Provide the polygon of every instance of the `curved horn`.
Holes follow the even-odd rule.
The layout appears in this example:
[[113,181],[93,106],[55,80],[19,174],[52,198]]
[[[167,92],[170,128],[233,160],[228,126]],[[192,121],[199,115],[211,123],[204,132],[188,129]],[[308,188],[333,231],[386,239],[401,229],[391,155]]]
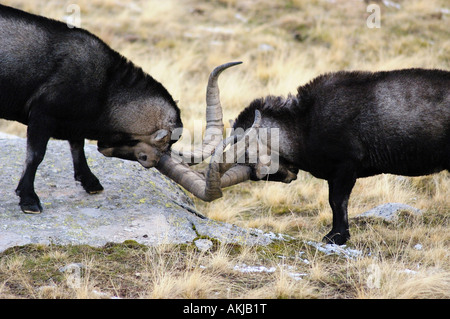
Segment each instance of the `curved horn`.
[[230,62],[216,67],[211,73],[208,81],[206,95],[206,127],[204,137],[202,142],[202,146],[191,151],[183,151],[171,150],[176,154],[182,157],[182,161],[190,165],[198,164],[210,156],[223,139],[223,132],[224,128],[222,107],[220,101],[220,93],[218,85],[218,80],[219,76],[225,69],[243,63],[241,62]]
[[222,197],[222,193],[221,188],[228,187],[245,181],[250,179],[251,169],[249,166],[239,165],[234,166],[221,177],[218,171],[211,172],[206,178],[200,173],[191,169],[185,164],[178,163],[168,155],[163,155],[160,160],[157,169],[162,173],[173,180],[201,200],[209,202]]
[[[221,143],[215,150],[212,158],[205,175],[189,168],[186,164],[177,162],[167,154],[163,155],[156,167],[159,171],[173,180],[197,197],[205,201],[211,201],[216,199],[222,197],[222,188],[234,185],[250,179],[251,169],[249,166],[232,164],[222,176],[220,162],[223,157],[223,152],[227,145],[234,141],[235,136],[230,136]],[[248,145],[256,140],[256,131],[260,124],[261,118],[259,111],[255,110],[255,120],[251,128],[245,134],[241,140],[233,145],[235,162],[248,148]],[[240,143],[246,143],[243,148]]]

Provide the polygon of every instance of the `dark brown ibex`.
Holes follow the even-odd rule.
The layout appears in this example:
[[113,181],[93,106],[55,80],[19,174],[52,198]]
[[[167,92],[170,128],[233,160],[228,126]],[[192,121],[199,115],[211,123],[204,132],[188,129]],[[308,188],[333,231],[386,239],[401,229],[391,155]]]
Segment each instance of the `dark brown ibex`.
[[[426,175],[450,169],[450,72],[441,70],[406,69],[386,72],[337,72],[319,76],[306,85],[299,87],[296,95],[285,98],[271,96],[253,101],[235,120],[234,129],[241,128],[249,133],[254,130],[278,128],[277,152],[270,155],[278,160],[278,170],[269,174],[260,156],[256,163],[221,164],[212,160],[205,175],[191,173],[187,167],[181,168],[165,155],[158,164],[159,169],[203,200],[212,200],[221,196],[221,188],[250,179],[289,182],[295,179],[299,170],[310,172],[313,176],[329,181],[329,202],[333,212],[333,228],[323,239],[330,243],[343,244],[350,237],[347,214],[347,206],[351,191],[358,178],[384,173],[412,176]],[[219,147],[213,158],[219,156],[223,149]],[[264,141],[260,141],[272,148],[267,137]],[[237,148],[238,142],[231,147]]]
[[[48,140],[52,137],[69,141],[73,159],[75,179],[79,181],[88,193],[96,193],[104,189],[87,165],[83,147],[85,138],[98,141],[98,149],[102,154],[137,161],[145,167],[154,167],[176,140],[172,140],[173,132],[182,129],[180,111],[172,97],[162,85],[86,30],[69,27],[64,23],[31,14],[0,4],[0,118],[17,121],[27,125],[27,151],[25,168],[16,191],[20,198],[21,209],[26,213],[41,213],[42,207],[34,189],[35,172],[44,157]],[[207,90],[207,128],[202,149],[192,153],[184,152],[185,157],[204,157],[211,154],[222,139],[222,125],[220,102],[218,96],[217,78],[222,70],[235,64],[227,64],[211,76]]]

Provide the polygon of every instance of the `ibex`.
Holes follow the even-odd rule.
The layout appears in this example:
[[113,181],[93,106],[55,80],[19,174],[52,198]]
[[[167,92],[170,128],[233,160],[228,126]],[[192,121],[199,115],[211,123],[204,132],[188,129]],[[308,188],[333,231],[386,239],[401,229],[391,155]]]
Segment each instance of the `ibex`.
[[[272,158],[278,157],[279,169],[276,173],[267,174],[266,166],[260,159],[255,163],[222,163],[214,158],[221,158],[223,147],[219,145],[210,164],[205,176],[192,172],[189,168],[178,165],[171,157],[164,155],[156,167],[205,201],[209,201],[222,196],[221,188],[247,180],[260,180],[279,181],[288,183],[295,179],[299,169],[309,172],[314,176],[328,181],[329,191],[329,201],[333,214],[332,230],[323,238],[327,243],[344,244],[350,236],[347,213],[347,206],[352,189],[357,179],[383,173],[413,176],[430,174],[450,169],[450,72],[441,70],[407,69],[402,70],[379,72],[338,72],[321,75],[305,85],[299,87],[296,96],[290,95],[286,98],[270,96],[255,100],[235,119],[234,129],[241,128],[249,134],[262,128],[279,128],[278,154],[270,154]],[[248,156],[248,150],[239,152],[239,144],[250,143],[242,138],[228,151],[240,156]],[[223,146],[240,137],[231,137],[224,141]],[[259,142],[271,147],[268,138]]]
[[[84,139],[98,140],[98,150],[104,155],[137,161],[146,168],[153,167],[176,140],[172,139],[182,127],[180,111],[172,97],[162,85],[141,69],[113,50],[97,37],[85,30],[77,28],[70,28],[64,23],[31,14],[0,4],[0,118],[17,121],[27,125],[27,150],[25,167],[16,191],[20,199],[20,206],[24,213],[40,213],[43,209],[34,188],[35,173],[44,156],[48,140],[52,137],[69,141],[74,167],[74,176],[89,194],[102,191],[103,187],[88,167],[84,152]],[[205,150],[196,150],[191,156],[202,156],[214,150],[216,145],[209,146],[216,138],[219,143],[222,137],[221,122],[217,123],[216,115],[221,113],[218,95],[217,79],[221,71],[235,64],[226,64],[212,73],[207,90],[207,127],[204,146]],[[183,154],[189,157],[189,151]]]

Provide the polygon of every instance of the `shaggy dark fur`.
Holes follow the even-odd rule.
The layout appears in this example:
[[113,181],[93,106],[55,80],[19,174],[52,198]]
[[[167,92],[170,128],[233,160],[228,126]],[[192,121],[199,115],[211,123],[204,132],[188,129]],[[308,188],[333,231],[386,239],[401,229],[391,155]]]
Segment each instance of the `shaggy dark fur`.
[[[69,28],[64,23],[31,14],[6,6],[0,5],[0,117],[9,120],[13,120],[28,125],[27,158],[24,172],[16,191],[20,198],[20,207],[27,212],[40,212],[42,208],[33,186],[36,171],[44,156],[48,140],[52,137],[69,141],[72,151],[75,173],[75,179],[80,181],[88,193],[95,193],[103,189],[97,178],[91,172],[86,162],[83,147],[85,138],[99,140],[102,146],[133,146],[141,141],[132,135],[149,137],[160,129],[171,130],[176,127],[182,127],[179,110],[171,96],[162,85],[122,56],[110,48],[100,39],[83,29]],[[137,160],[131,154],[120,154],[124,158]],[[168,145],[160,145],[163,150]]]
[[[386,173],[413,176],[430,174],[450,169],[450,72],[441,70],[406,69],[386,72],[343,72],[331,73],[319,76],[306,85],[299,87],[297,95],[284,98],[271,96],[253,101],[238,117],[235,122],[235,128],[240,127],[246,129],[252,125],[255,109],[260,110],[263,119],[261,127],[279,127],[281,132],[280,151],[280,162],[286,168],[295,173],[299,170],[306,170],[316,177],[327,180],[329,185],[329,202],[333,212],[333,228],[325,238],[328,242],[343,244],[350,236],[348,228],[347,207],[350,194],[357,178]],[[285,176],[282,172],[265,177],[270,180],[282,181]]]

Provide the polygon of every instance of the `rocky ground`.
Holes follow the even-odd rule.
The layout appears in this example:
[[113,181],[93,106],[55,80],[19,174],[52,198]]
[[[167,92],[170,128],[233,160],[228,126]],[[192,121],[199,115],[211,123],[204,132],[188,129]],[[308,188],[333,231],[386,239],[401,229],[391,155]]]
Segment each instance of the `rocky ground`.
[[0,183],[0,251],[10,247],[32,243],[51,244],[86,244],[94,246],[102,246],[109,242],[121,243],[126,240],[133,240],[141,244],[152,245],[160,243],[187,243],[205,237],[233,243],[262,244],[269,244],[272,240],[261,232],[243,229],[230,224],[214,221],[205,217],[197,211],[189,196],[177,185],[154,169],[143,169],[138,163],[102,157],[94,145],[86,145],[85,149],[90,167],[101,181],[105,189],[101,194],[90,195],[85,192],[79,183],[74,181],[72,164],[68,143],[63,141],[50,141],[45,158],[38,170],[35,187],[44,208],[43,214],[35,215],[23,214],[18,205],[19,199],[14,192],[21,174],[25,157],[26,139],[1,139],[0,170],[2,176]]

